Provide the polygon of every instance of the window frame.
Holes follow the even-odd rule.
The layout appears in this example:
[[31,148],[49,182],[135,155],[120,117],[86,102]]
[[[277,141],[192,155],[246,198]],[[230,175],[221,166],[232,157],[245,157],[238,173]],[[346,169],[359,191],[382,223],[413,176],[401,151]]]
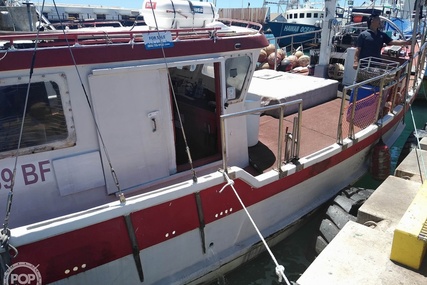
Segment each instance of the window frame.
[[[62,139],[26,147],[21,146],[19,153],[20,155],[43,152],[58,149],[70,147],[74,146],[76,143],[76,135],[70,99],[68,86],[65,74],[59,73],[60,74],[55,74],[33,75],[31,79],[31,84],[35,84],[41,82],[53,82],[57,85],[62,106],[63,113],[66,125],[67,134],[66,138]],[[30,81],[28,76],[16,76],[9,78],[3,78],[0,82],[0,87],[4,87],[16,85],[26,85]],[[9,157],[16,154],[16,149],[11,149],[0,152],[0,158]]]
[[[243,101],[245,96],[242,96],[242,94],[247,94],[249,87],[251,79],[251,76],[247,76],[252,73],[254,66],[254,59],[252,54],[248,53],[241,53],[243,54],[238,54],[226,57],[222,65],[222,71],[224,75],[225,82],[222,83],[224,87],[223,86],[225,93],[225,102],[229,104],[238,103]],[[242,84],[239,96],[233,99],[228,99],[227,90],[227,78],[225,78],[227,73],[225,69],[226,67],[226,61],[234,58],[238,58],[240,57],[246,57],[249,59],[249,63],[246,75]]]

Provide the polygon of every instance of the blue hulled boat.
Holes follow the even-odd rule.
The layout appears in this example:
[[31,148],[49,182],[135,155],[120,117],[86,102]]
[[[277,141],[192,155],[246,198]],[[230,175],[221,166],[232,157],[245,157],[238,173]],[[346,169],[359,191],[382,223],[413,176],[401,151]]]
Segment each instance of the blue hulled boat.
[[318,33],[313,32],[320,30],[324,12],[323,11],[323,7],[316,7],[307,2],[303,6],[299,6],[297,1],[294,2],[288,4],[286,11],[273,20],[268,22],[271,31],[276,38],[280,38],[279,42],[279,46],[284,47],[293,45],[294,46],[305,45],[314,41],[316,37],[319,37]]

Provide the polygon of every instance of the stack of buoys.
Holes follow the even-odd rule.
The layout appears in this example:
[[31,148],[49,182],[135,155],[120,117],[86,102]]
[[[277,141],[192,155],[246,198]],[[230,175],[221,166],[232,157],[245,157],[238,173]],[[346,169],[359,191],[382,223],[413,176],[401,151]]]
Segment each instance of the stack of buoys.
[[258,68],[261,69],[274,69],[275,63],[278,67],[279,66],[282,59],[286,56],[283,50],[279,49],[276,50],[275,46],[271,44],[261,50],[258,59]]
[[282,71],[290,71],[296,67],[300,67],[305,68],[310,64],[310,56],[306,55],[301,51],[296,51],[294,54],[287,56],[285,51],[282,49],[276,49],[274,45],[272,44],[261,50],[258,59],[258,69],[274,69],[275,65],[277,70]]

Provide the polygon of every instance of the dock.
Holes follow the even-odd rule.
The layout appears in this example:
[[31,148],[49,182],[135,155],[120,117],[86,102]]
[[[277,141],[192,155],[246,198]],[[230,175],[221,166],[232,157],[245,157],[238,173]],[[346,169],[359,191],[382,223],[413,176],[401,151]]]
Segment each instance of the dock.
[[296,282],[300,285],[327,284],[332,285],[353,285],[357,284],[372,285],[385,284],[389,285],[400,284],[423,285],[427,284],[427,260],[425,256],[427,245],[426,239],[427,209],[427,184],[423,172],[423,167],[419,170],[418,163],[423,164],[427,161],[427,138],[423,138],[420,143],[421,149],[414,150],[399,164],[394,173],[383,182],[360,208],[355,222],[349,221],[306,270]]

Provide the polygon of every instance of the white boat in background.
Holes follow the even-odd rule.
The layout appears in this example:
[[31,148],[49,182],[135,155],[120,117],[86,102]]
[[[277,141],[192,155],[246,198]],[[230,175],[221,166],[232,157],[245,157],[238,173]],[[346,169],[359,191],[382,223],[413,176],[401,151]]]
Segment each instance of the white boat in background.
[[140,11],[136,9],[129,9],[116,6],[92,5],[64,4],[44,4],[38,3],[36,6],[39,11],[43,11],[44,16],[51,22],[57,22],[60,20],[64,21],[69,20],[88,20],[92,19],[99,20],[126,21],[137,18],[136,17],[140,15]]
[[[414,41],[412,56],[396,57],[394,61],[383,60],[384,68],[360,65],[360,74],[375,74],[343,89],[356,95],[367,84],[379,84],[379,90],[360,100],[355,95],[351,101],[338,90],[338,82],[334,80],[267,70],[255,70],[260,50],[269,45],[260,24],[217,18],[216,6],[206,2],[146,0],[141,9],[148,25],[131,27],[8,32],[0,34],[0,213],[5,213],[0,239],[0,273],[5,284],[28,281],[39,284],[204,284],[251,259],[293,232],[305,218],[347,186],[365,174],[377,142],[381,140],[390,145],[403,129],[402,118],[419,91],[425,70],[425,35]],[[278,276],[286,279],[283,267],[276,265]]]
[[[20,30],[35,30],[35,27],[26,27],[22,22],[28,23],[27,17],[33,18],[35,22],[38,19],[43,22],[45,27],[50,29],[66,27],[75,28],[92,26],[96,23],[119,23],[124,26],[131,26],[137,24],[141,25],[144,23],[143,18],[140,14],[140,9],[129,9],[120,7],[97,5],[61,4],[53,4],[41,2],[36,3],[25,1],[16,0],[10,1],[5,0],[3,5],[0,4],[0,9],[2,12],[0,16],[0,25],[3,29],[9,25],[9,30],[19,31]],[[32,7],[31,9],[26,7]]]
[[274,19],[268,22],[268,25],[272,33],[276,38],[285,37],[279,40],[279,46],[284,47],[304,45],[313,43],[315,37],[319,38],[319,34],[313,33],[316,31],[320,31],[322,25],[322,21],[324,17],[324,5],[315,4],[309,1],[302,3],[297,0],[289,0],[286,4],[286,10]]

